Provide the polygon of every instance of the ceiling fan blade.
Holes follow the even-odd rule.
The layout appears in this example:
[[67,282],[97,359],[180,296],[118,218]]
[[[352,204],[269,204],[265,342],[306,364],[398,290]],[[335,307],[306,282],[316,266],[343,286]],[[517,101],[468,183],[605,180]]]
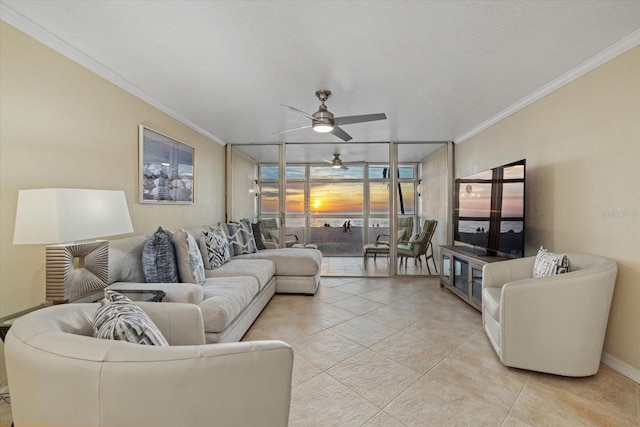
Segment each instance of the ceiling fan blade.
[[352,139],[352,137],[339,127],[335,125],[333,129],[330,133],[340,138],[344,141],[348,141]]
[[334,118],[334,123],[336,126],[348,124],[366,122],[386,119],[386,115],[383,113],[378,113],[376,114],[360,115],[352,116],[348,116],[338,117]]
[[284,133],[288,132],[312,127],[312,125],[305,125],[307,126],[303,126],[295,128],[285,130],[272,133],[272,135]]
[[281,106],[282,106],[289,109],[293,111],[301,114],[310,119],[314,120],[316,118],[311,115],[298,109],[291,106],[281,104]]

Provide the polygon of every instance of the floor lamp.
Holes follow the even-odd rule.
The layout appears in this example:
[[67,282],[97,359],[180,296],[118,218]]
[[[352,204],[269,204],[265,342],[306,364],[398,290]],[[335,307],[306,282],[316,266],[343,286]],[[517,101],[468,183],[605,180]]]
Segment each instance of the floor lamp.
[[108,285],[108,242],[97,238],[133,232],[124,191],[75,189],[32,189],[19,191],[13,244],[19,245],[34,244],[47,244],[46,253],[46,300],[56,303],[65,302],[88,293],[101,290]]

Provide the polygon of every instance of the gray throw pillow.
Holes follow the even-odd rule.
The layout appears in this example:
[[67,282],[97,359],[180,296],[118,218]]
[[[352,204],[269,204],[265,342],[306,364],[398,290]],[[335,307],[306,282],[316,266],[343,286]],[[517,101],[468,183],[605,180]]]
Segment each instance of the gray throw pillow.
[[142,261],[145,278],[147,283],[178,283],[178,274],[176,261],[176,257],[171,234],[159,227],[146,243],[142,253]]
[[105,289],[105,297],[101,302],[93,320],[93,336],[97,338],[119,340],[138,344],[162,346],[169,346],[168,342],[157,327],[145,312],[128,298],[120,293],[111,290]]
[[251,223],[252,231],[257,249],[262,250],[266,249],[266,247],[263,240],[263,236],[260,225],[259,223]]

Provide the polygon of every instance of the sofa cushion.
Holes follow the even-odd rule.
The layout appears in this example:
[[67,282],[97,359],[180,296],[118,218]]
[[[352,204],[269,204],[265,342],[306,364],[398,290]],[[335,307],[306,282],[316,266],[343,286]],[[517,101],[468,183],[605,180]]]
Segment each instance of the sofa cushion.
[[272,261],[264,259],[234,259],[219,268],[211,270],[205,270],[205,274],[207,278],[231,277],[238,276],[251,276],[258,280],[259,288],[260,290],[266,286],[267,284],[276,273],[276,266]]
[[568,272],[570,269],[570,263],[566,254],[559,254],[550,252],[541,245],[535,260],[533,270],[533,277],[544,277]]
[[[270,260],[275,263],[276,275],[281,276],[313,276],[320,271],[322,262],[322,253],[318,250],[307,248],[283,248],[279,249],[269,249],[250,254],[234,257],[234,261],[239,260]],[[388,253],[388,246],[386,248]]]
[[254,277],[238,276],[236,277],[225,277],[212,279],[208,279],[203,286],[203,300],[199,305],[202,312],[205,332],[214,333],[223,331],[248,306],[259,290],[258,282]]
[[205,269],[212,269],[219,268],[231,259],[230,256],[229,246],[227,238],[223,230],[217,228],[215,229],[203,232],[203,236],[199,240],[199,244],[201,252],[203,255]]
[[178,283],[178,278],[175,251],[171,235],[160,227],[157,231],[149,238],[144,247],[142,254],[142,262],[144,274],[146,281],[152,283]]
[[93,320],[93,336],[97,338],[120,340],[132,343],[149,345],[166,346],[170,345],[157,327],[145,312],[124,295],[109,289],[105,289],[103,298]]
[[257,249],[250,223],[248,220],[242,220],[238,223],[233,222],[224,224],[222,227],[227,237],[230,247],[230,252],[232,256],[249,253],[253,253],[257,252]]
[[180,282],[185,283],[194,283],[201,284],[205,282],[204,265],[199,246],[194,237],[188,232],[184,230],[179,230],[173,234],[173,240],[176,256],[176,261]]

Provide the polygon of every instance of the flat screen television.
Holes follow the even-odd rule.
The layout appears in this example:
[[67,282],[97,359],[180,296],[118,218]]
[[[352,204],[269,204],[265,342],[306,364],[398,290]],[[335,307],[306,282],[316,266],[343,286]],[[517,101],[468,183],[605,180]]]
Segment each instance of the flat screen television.
[[516,162],[497,167],[455,180],[454,219],[454,240],[473,247],[475,253],[490,255],[507,255],[515,258],[524,256],[525,221],[525,176],[526,160],[521,160]]

